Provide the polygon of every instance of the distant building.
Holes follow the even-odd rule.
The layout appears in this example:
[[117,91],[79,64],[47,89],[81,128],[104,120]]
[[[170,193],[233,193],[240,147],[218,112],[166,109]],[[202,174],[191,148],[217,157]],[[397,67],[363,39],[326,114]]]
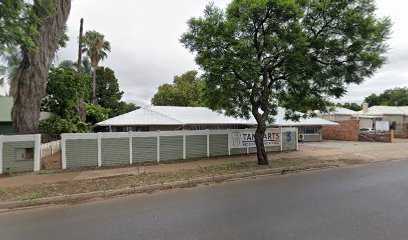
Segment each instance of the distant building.
[[[15,132],[13,128],[12,119],[11,115],[13,104],[13,97],[5,96],[0,96],[0,135],[4,135],[11,134]],[[49,112],[40,112],[40,120],[44,120],[48,118],[53,114]]]
[[336,108],[333,112],[321,114],[321,117],[324,119],[337,122],[341,121],[350,120],[359,120],[360,129],[376,129],[376,122],[381,122],[385,121],[389,122],[389,125],[394,128],[397,136],[401,137],[408,138],[408,106],[373,106],[369,107],[367,103],[364,103],[362,111],[353,111],[348,109],[340,108]]
[[[98,126],[96,131],[126,132],[131,131],[158,131],[188,130],[223,129],[237,129],[254,128],[257,124],[254,118],[246,120],[227,116],[221,113],[216,112],[204,107],[184,107],[162,106],[152,106],[150,107],[143,107],[134,111],[118,116],[96,124]],[[335,125],[336,123],[319,118],[309,118],[305,119],[301,118],[298,122],[284,119],[285,109],[279,108],[277,116],[274,117],[275,121],[269,127],[298,127],[301,141],[318,141],[322,140],[321,129],[323,125]]]
[[0,96],[0,135],[5,134],[9,134],[13,132],[12,122],[11,117],[11,113],[13,105],[13,99],[12,97]]

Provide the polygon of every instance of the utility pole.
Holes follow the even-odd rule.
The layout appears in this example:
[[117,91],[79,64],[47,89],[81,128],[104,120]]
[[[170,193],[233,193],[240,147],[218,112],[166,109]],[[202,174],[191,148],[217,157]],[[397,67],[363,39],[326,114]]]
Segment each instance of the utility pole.
[[78,54],[78,56],[77,69],[79,73],[81,71],[82,61],[82,44],[83,28],[83,21],[84,21],[82,17],[80,20],[79,41]]
[[[79,74],[81,72],[82,60],[82,45],[83,27],[83,23],[84,21],[82,17],[80,20],[79,39],[78,37],[79,42],[78,51],[78,55],[77,70]],[[78,104],[76,108],[77,113],[82,121],[85,121],[86,117],[86,113],[84,101],[84,95],[82,92],[82,95],[79,100]]]

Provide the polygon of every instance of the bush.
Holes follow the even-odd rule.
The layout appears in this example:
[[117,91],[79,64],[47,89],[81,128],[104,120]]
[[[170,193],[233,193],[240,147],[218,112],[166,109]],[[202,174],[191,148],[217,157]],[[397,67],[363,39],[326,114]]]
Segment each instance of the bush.
[[55,115],[45,120],[40,121],[39,126],[39,130],[41,133],[50,134],[72,133],[80,133],[89,132],[90,130],[90,125],[79,120],[79,116],[71,120],[63,119],[58,116],[55,116]]

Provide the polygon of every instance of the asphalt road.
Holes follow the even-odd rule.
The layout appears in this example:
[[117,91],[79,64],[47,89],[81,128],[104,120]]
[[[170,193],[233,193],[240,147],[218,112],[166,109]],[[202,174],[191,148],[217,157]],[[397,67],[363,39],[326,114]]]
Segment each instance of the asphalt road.
[[246,180],[188,189],[173,190],[155,193],[150,195],[134,195],[96,202],[69,206],[60,206],[10,212],[0,214],[0,239],[9,240],[20,239],[139,239],[264,239],[335,240],[339,239],[350,240],[354,239],[385,240],[408,239],[408,161],[399,161],[352,168],[336,169]]

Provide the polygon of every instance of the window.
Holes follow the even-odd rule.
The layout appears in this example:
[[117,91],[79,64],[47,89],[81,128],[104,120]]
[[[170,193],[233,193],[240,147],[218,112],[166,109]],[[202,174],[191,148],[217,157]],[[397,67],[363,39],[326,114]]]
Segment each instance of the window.
[[33,160],[34,158],[34,148],[17,148],[16,151],[16,160]]
[[304,134],[318,134],[319,132],[319,127],[317,126],[305,126],[301,128],[301,133]]

